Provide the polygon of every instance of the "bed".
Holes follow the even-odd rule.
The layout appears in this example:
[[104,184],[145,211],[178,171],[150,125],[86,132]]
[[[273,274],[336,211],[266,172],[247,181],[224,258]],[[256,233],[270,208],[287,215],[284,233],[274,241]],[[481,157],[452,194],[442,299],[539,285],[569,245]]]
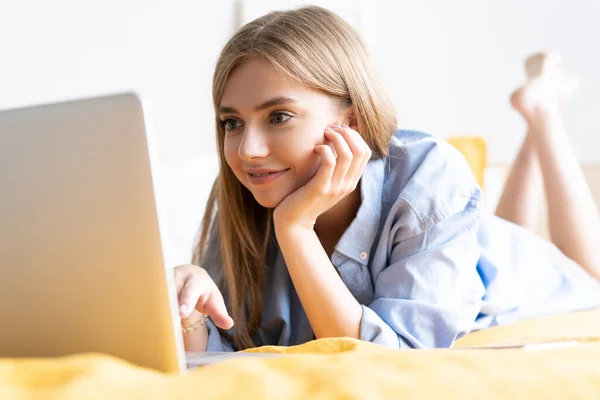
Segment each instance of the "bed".
[[[287,353],[283,358],[243,358],[196,369],[183,376],[167,375],[132,365],[118,359],[98,354],[83,354],[51,359],[0,359],[0,398],[89,399],[175,398],[180,399],[390,399],[434,398],[455,399],[483,398],[490,399],[523,398],[534,399],[600,399],[600,309],[532,319],[475,332],[457,341],[453,349],[418,350],[389,350],[379,346],[350,339],[324,339],[289,348],[265,347],[252,350]],[[520,349],[494,350],[464,349],[460,348],[495,344],[561,342],[578,341],[577,345],[551,349],[527,350]]]

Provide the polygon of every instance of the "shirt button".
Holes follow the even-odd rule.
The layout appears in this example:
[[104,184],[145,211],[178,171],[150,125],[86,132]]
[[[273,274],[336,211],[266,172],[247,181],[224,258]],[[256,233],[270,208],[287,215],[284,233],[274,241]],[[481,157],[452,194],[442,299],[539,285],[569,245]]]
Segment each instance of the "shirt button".
[[360,254],[360,258],[363,260],[367,259],[368,255],[366,252],[361,252]]

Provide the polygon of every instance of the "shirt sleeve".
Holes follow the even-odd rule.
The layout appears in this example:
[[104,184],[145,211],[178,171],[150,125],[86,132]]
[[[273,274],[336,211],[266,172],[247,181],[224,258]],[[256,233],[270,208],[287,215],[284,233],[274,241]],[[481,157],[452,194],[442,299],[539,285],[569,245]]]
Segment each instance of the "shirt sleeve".
[[230,340],[229,340],[222,335],[214,323],[210,319],[206,321],[208,332],[208,338],[206,352],[234,352],[235,350]]
[[[468,197],[463,208],[415,235],[405,239],[392,239],[388,266],[381,271],[374,281],[374,301],[364,306],[359,339],[394,348],[425,348],[448,347],[459,337],[469,332],[480,310],[484,288],[477,271],[477,265],[481,252],[476,235],[481,212],[479,188]],[[402,213],[413,213],[413,218],[418,218],[413,207],[407,202],[401,202]]]

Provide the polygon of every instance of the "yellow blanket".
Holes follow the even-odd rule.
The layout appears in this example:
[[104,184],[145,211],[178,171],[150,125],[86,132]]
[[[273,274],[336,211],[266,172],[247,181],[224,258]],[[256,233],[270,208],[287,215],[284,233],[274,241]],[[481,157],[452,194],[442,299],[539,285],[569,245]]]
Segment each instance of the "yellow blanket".
[[287,353],[286,358],[240,359],[197,369],[184,376],[166,375],[133,366],[114,358],[96,354],[79,355],[55,359],[34,359],[30,360],[0,359],[0,399],[22,398],[75,399],[119,399],[145,398],[168,399],[316,399],[337,398],[352,399],[407,398],[480,399],[518,398],[539,399],[600,399],[600,310],[535,319],[473,333],[456,342],[456,347],[500,343],[520,343],[574,340],[582,342],[579,346],[550,350],[410,350],[390,351],[378,346],[349,339],[320,340],[290,348],[265,347],[253,351],[275,351]]

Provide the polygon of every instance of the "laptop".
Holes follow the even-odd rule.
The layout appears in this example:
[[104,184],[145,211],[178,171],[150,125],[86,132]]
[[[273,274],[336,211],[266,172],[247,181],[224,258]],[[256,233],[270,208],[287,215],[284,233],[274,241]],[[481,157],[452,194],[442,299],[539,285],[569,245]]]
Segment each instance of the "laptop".
[[0,317],[2,324],[0,339],[0,357],[52,357],[80,353],[98,352],[115,356],[136,364],[165,372],[181,372],[192,366],[216,362],[235,355],[218,353],[192,353],[188,361],[184,351],[172,270],[164,265],[144,115],[140,99],[133,92],[11,110],[0,111]]

